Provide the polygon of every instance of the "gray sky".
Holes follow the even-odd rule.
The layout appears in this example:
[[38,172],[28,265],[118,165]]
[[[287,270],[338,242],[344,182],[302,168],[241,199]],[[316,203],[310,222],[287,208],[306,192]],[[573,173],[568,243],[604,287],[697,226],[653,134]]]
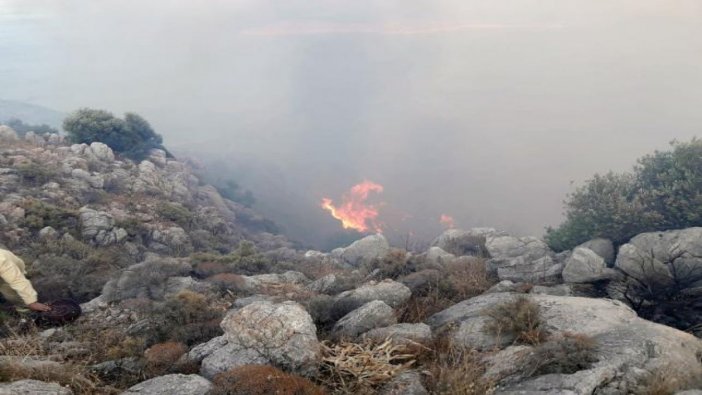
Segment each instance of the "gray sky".
[[337,200],[351,186],[367,178],[385,186],[381,207],[389,229],[429,237],[440,230],[438,219],[441,213],[452,215],[460,227],[492,226],[523,234],[542,234],[544,226],[559,223],[564,195],[593,173],[628,169],[640,155],[665,147],[672,138],[687,139],[699,134],[702,117],[702,3],[697,0],[507,0],[501,1],[377,0],[116,1],[0,0],[0,99],[23,101],[67,112],[84,105],[119,112],[134,111],[148,118],[174,150],[222,160],[227,172],[259,196],[260,210],[282,223],[295,237],[317,245],[340,227],[318,207],[323,195]]

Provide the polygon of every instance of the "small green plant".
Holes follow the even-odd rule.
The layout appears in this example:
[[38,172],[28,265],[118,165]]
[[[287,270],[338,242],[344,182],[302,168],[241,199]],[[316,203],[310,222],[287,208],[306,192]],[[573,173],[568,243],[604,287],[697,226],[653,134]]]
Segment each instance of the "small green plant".
[[57,171],[53,168],[32,162],[32,163],[20,165],[16,168],[22,182],[32,186],[40,186],[54,179],[58,175]]
[[195,222],[195,216],[188,208],[176,203],[161,203],[156,209],[157,214],[161,217],[177,224],[186,229],[192,228]]
[[514,339],[515,342],[530,344],[539,344],[545,340],[547,336],[541,320],[539,306],[529,298],[524,296],[519,296],[513,300],[487,308],[485,312],[489,318],[485,328],[487,332],[495,336],[507,336]]
[[28,200],[22,206],[25,211],[24,226],[34,231],[38,231],[45,227],[50,226],[58,230],[76,230],[78,223],[78,218],[76,212],[59,207],[37,200]]

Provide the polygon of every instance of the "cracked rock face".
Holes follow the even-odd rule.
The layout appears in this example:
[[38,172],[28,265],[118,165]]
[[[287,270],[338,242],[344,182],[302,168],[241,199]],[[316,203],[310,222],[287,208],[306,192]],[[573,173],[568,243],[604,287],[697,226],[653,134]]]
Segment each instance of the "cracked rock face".
[[171,374],[169,375],[161,376],[142,382],[128,389],[123,395],[168,395],[172,394],[189,395],[206,395],[212,388],[212,384],[206,379],[197,375]]
[[508,280],[516,282],[544,283],[553,281],[558,279],[564,266],[555,259],[555,255],[543,241],[534,237],[516,237],[504,235],[487,236],[485,246],[491,258],[487,261],[487,266],[490,271],[497,273],[500,280]]
[[[539,305],[541,315],[545,328],[551,333],[569,332],[582,334],[592,337],[597,345],[597,361],[591,367],[572,374],[550,374],[524,379],[501,386],[497,394],[518,394],[535,393],[558,394],[619,394],[638,393],[647,377],[662,373],[684,385],[702,385],[696,381],[702,378],[702,340],[684,332],[639,318],[635,312],[621,302],[611,300],[547,295],[529,295],[530,299]],[[517,295],[510,293],[494,293],[479,296],[457,304],[429,318],[428,323],[435,332],[453,326],[452,338],[456,343],[480,349],[489,349],[496,346],[502,348],[512,343],[486,332],[484,326],[488,319],[485,308],[510,301]]]
[[256,353],[263,358],[280,367],[293,372],[304,375],[315,375],[320,356],[320,346],[316,334],[316,328],[311,317],[303,307],[297,303],[293,302],[274,303],[266,301],[259,301],[247,305],[226,315],[221,324],[228,347],[233,347],[237,350],[245,350]]

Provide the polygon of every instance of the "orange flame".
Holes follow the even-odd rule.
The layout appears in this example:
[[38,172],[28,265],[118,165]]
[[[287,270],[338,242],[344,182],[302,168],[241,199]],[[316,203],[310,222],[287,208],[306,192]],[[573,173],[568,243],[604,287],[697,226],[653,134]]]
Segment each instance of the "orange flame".
[[439,222],[444,226],[448,228],[448,229],[452,229],[455,228],[455,220],[450,216],[445,214],[441,214]]
[[366,203],[370,192],[380,193],[383,192],[383,186],[369,181],[365,181],[352,187],[350,191],[343,196],[341,205],[337,207],[334,205],[332,200],[326,197],[322,199],[321,207],[329,211],[333,217],[340,220],[344,229],[354,229],[360,232],[367,232],[370,228],[379,233],[383,230],[376,221],[379,213],[378,208],[373,205]]

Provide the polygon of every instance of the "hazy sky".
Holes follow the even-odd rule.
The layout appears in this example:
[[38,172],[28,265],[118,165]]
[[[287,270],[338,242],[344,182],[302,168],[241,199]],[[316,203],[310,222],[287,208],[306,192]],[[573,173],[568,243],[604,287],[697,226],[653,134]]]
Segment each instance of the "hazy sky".
[[502,1],[378,0],[124,1],[0,0],[0,98],[38,104],[66,112],[85,105],[119,112],[134,111],[146,117],[174,150],[197,154],[206,159],[220,158],[229,173],[259,196],[260,210],[282,223],[296,238],[317,243],[339,228],[318,206],[323,195],[336,199],[354,184],[367,178],[385,186],[382,202],[388,226],[402,233],[411,230],[427,237],[439,231],[439,215],[451,214],[460,227],[492,226],[523,234],[542,234],[544,226],[559,223],[564,195],[593,173],[628,169],[640,155],[665,147],[672,138],[687,139],[699,134],[702,115],[702,3],[697,0],[506,0]]

